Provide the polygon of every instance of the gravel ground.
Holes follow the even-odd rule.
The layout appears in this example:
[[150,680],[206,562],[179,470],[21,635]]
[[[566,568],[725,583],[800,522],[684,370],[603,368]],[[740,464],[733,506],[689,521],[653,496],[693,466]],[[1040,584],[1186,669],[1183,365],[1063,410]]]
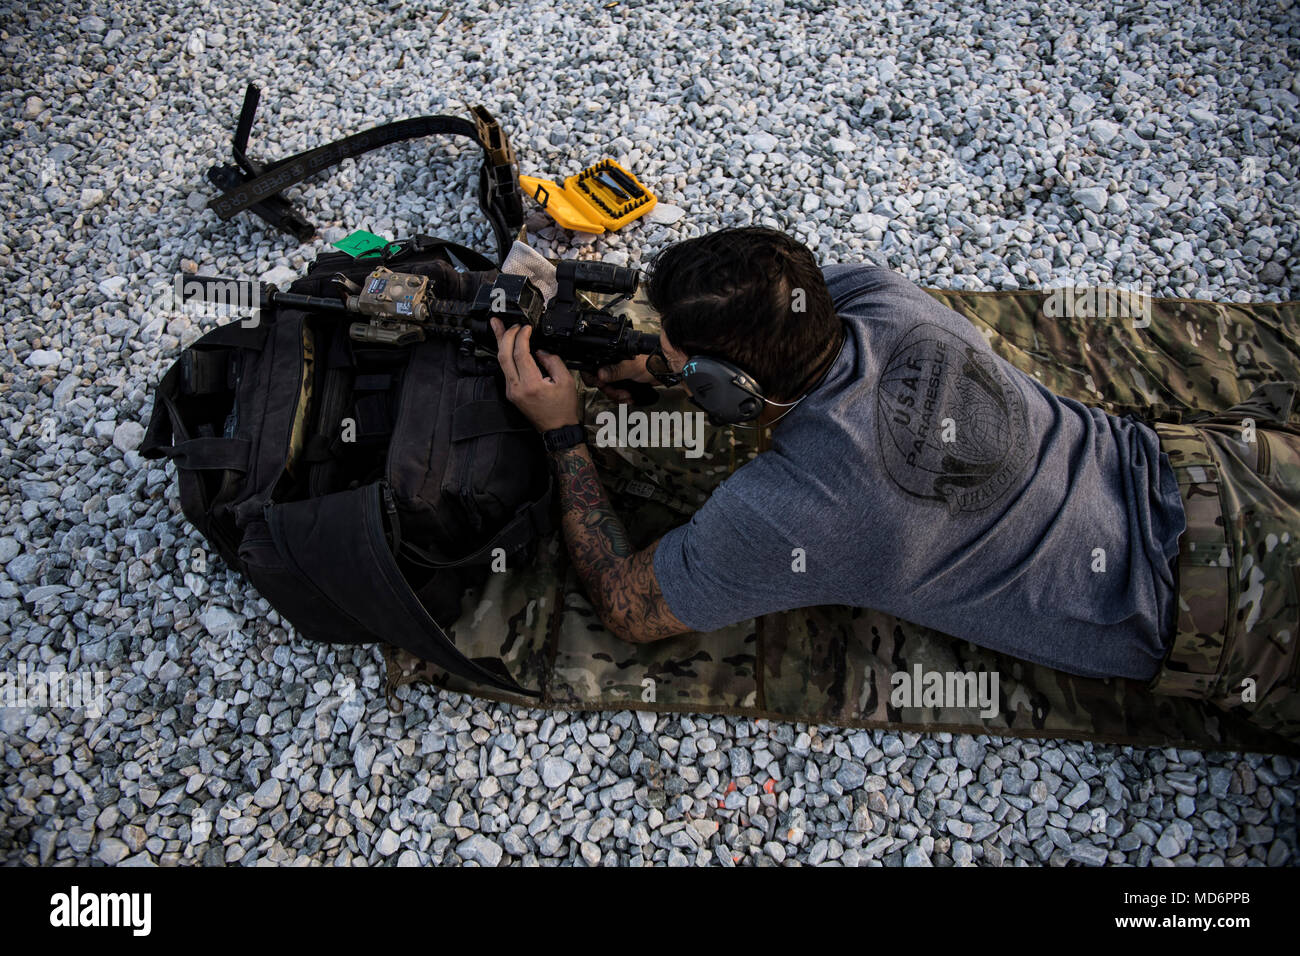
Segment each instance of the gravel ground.
[[[584,245],[579,254],[636,261],[669,242],[721,226],[755,222],[790,229],[827,261],[876,250],[907,277],[931,285],[991,289],[1105,282],[1165,295],[1283,300],[1297,285],[1297,110],[1300,8],[1284,3],[1106,5],[993,2],[978,16],[964,4],[719,3],[703,11],[674,4],[493,4],[440,18],[411,4],[206,5],[200,29],[188,8],[146,1],[91,3],[76,14],[45,2],[7,9],[1,24],[4,353],[0,389],[3,535],[0,539],[0,667],[106,675],[106,713],[0,707],[0,855],[6,862],[203,863],[808,863],[938,865],[981,863],[1287,864],[1296,861],[1297,762],[1286,758],[963,736],[871,733],[723,718],[548,714],[417,691],[399,716],[385,707],[377,649],[325,650],[291,639],[264,602],[218,562],[202,575],[187,556],[203,543],[180,518],[170,473],[135,455],[151,385],[205,322],[151,315],[151,292],[181,271],[292,278],[325,242],[362,227],[393,237],[426,230],[491,246],[469,185],[478,157],[466,144],[391,146],[294,191],[324,239],[300,247],[246,215],[222,225],[206,210],[208,164],[222,159],[247,79],[265,87],[250,151],[270,159],[390,119],[484,103],[503,119],[528,172],[558,178],[609,152],[647,179],[665,200],[650,221]],[[544,253],[571,250],[572,236],[533,229]]]

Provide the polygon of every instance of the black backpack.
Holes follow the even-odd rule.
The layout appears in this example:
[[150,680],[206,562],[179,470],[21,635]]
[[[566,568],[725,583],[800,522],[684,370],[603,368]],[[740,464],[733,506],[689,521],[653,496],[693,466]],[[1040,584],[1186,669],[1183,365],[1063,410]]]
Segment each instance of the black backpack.
[[[444,631],[459,615],[464,589],[483,583],[493,568],[524,566],[534,557],[539,538],[551,532],[552,482],[541,438],[508,400],[495,357],[478,356],[456,339],[433,336],[404,347],[362,343],[348,337],[351,315],[273,306],[262,310],[257,324],[236,321],[211,330],[183,353],[161,380],[140,452],[145,458],[170,458],[176,467],[182,511],[230,565],[245,574],[272,606],[305,638],[344,645],[388,641],[465,680],[518,694],[539,696],[515,683],[499,659],[467,659]],[[503,255],[521,220],[512,154],[502,132],[478,109],[474,124],[444,116],[398,122],[277,163],[254,164],[243,153],[258,93],[250,86],[235,139],[236,168],[211,177],[225,188],[223,219],[245,207],[291,232],[297,214],[271,189],[282,170],[281,188],[332,161],[408,136],[450,132],[480,140],[485,154],[479,196]],[[402,273],[455,275],[455,266],[491,275],[495,264],[465,246],[424,236],[384,247],[382,264]],[[320,255],[288,292],[322,297],[338,272],[359,284],[382,260],[331,252]]]

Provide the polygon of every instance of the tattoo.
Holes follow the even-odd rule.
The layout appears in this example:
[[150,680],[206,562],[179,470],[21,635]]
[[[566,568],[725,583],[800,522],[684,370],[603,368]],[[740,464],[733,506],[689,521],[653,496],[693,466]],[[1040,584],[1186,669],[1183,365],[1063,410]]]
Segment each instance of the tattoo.
[[658,542],[634,552],[625,528],[610,505],[586,445],[581,444],[552,455],[557,471],[564,536],[578,576],[604,625],[622,639],[635,642],[651,642],[690,630],[668,608],[653,571],[653,556]]

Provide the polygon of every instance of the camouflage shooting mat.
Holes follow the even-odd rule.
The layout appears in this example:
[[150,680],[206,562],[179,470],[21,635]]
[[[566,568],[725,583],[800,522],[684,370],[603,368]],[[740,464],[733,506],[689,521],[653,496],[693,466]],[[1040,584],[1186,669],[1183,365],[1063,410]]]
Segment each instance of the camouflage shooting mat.
[[[389,690],[414,682],[526,706],[578,710],[643,710],[735,715],[851,727],[1094,740],[1113,743],[1257,752],[1295,752],[1297,747],[1201,700],[1153,695],[1141,681],[1081,678],[1008,657],[872,610],[829,605],[773,614],[703,635],[690,633],[649,645],[629,645],[605,631],[579,586],[557,531],[528,569],[493,575],[485,588],[469,594],[451,635],[468,657],[501,657],[522,686],[541,690],[541,701],[478,689],[406,654],[388,649]],[[979,327],[998,353],[1057,393],[1110,411],[1173,420],[1193,410],[1220,411],[1246,398],[1258,383],[1300,377],[1300,303],[1227,304],[1185,299],[1149,299],[1149,316],[1122,319],[1077,317],[1041,292],[926,291]],[[704,457],[686,459],[683,449],[591,448],[616,508],[638,548],[687,520],[717,484],[761,450],[758,430],[708,426]],[[891,674],[912,674],[918,687],[927,672],[984,674],[988,688],[997,674],[996,707],[893,706]],[[587,427],[594,437],[598,412],[616,408],[598,390],[584,389]],[[640,295],[628,307],[639,329],[659,330],[655,314]],[[665,392],[655,410],[695,411],[679,388]]]

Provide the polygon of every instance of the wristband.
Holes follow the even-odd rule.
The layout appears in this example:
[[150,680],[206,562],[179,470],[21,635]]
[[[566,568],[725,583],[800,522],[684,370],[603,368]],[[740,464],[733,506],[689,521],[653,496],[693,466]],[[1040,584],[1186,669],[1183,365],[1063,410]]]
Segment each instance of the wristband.
[[571,424],[562,427],[549,430],[542,434],[544,445],[549,455],[576,446],[586,441],[586,431],[583,426],[576,424]]

